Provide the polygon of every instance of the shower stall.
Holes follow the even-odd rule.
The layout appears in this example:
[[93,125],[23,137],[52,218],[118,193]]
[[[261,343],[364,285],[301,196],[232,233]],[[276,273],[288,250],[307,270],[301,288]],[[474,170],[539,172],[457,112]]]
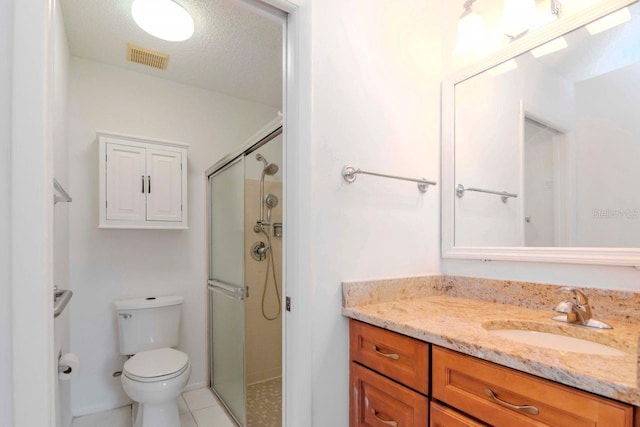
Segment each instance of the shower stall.
[[282,264],[282,128],[277,128],[260,140],[247,146],[239,153],[229,156],[211,168],[208,175],[209,265],[208,289],[210,386],[236,421],[243,427],[280,427],[282,423]]

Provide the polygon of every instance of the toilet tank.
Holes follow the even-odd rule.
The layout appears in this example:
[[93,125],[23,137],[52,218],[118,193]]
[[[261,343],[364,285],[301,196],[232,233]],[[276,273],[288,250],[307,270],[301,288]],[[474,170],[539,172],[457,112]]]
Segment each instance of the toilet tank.
[[132,355],[143,351],[168,347],[174,347],[178,345],[180,336],[181,310],[184,299],[180,296],[160,296],[153,297],[129,299],[115,301],[119,335],[119,352],[124,355]]

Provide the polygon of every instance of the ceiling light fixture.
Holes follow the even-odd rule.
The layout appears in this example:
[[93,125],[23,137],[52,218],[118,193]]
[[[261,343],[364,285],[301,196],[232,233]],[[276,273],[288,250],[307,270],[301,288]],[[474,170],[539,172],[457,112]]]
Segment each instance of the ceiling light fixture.
[[592,36],[629,21],[631,20],[631,16],[628,8],[624,8],[608,15],[598,20],[586,25],[587,30]]
[[476,0],[466,0],[463,7],[463,12],[458,21],[457,43],[454,52],[454,56],[462,56],[473,52],[481,48],[485,39],[485,29],[482,16],[474,12],[471,7]]
[[193,35],[194,29],[194,21],[190,14],[181,6],[170,0],[134,0],[131,9],[132,16],[137,25],[145,31],[155,37],[169,41],[183,41],[188,39]]

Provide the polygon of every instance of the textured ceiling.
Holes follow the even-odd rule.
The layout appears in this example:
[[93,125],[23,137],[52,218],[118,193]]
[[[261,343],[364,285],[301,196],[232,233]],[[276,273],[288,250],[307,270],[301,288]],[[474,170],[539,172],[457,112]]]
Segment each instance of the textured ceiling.
[[[114,65],[134,71],[224,93],[235,97],[265,104],[280,108],[282,95],[282,24],[276,19],[257,13],[240,0],[176,0],[194,17],[195,31],[191,39],[181,42],[164,41],[147,34],[135,24],[130,14],[132,0],[61,0],[70,51],[72,55]],[[125,61],[127,43],[170,54],[167,71],[162,71]]]

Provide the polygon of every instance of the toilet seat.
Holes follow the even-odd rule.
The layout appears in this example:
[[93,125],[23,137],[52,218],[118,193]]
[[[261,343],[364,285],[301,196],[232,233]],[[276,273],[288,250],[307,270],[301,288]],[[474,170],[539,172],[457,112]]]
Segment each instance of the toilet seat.
[[161,348],[138,353],[124,363],[123,374],[127,377],[135,381],[144,382],[158,382],[167,380],[181,375],[189,366],[189,359],[187,354],[181,351],[170,348]]

